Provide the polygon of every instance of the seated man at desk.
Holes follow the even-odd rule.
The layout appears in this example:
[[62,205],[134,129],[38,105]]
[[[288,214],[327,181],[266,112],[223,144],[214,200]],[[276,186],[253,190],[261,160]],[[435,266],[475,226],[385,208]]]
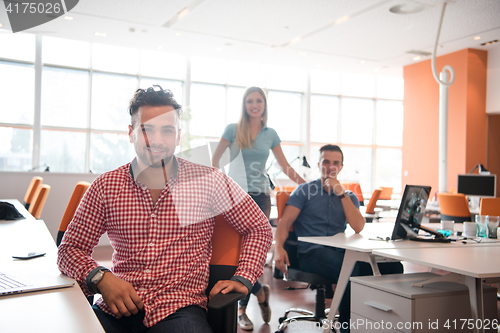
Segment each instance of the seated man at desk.
[[[218,293],[239,292],[246,294],[263,272],[267,251],[272,241],[272,233],[268,220],[252,199],[231,179],[216,169],[192,163],[172,155],[179,144],[181,110],[170,91],[155,85],[145,90],[138,88],[129,106],[130,119],[129,138],[135,149],[136,157],[132,162],[99,176],[85,194],[64,236],[58,252],[58,264],[60,271],[77,280],[86,295],[97,293],[102,295],[93,308],[106,332],[144,332],[152,328],[157,332],[212,332],[205,318],[207,299],[205,292],[208,283],[214,216],[221,214],[244,238],[239,266],[231,280],[219,281],[213,288],[210,297]],[[92,259],[91,255],[101,236],[106,232],[114,250],[111,270],[101,266]]]
[[[283,246],[287,238],[292,223],[297,237],[314,236],[331,236],[345,231],[347,222],[356,233],[363,231],[365,220],[359,210],[359,202],[355,194],[344,190],[337,177],[343,166],[343,153],[339,146],[329,144],[320,148],[320,159],[318,166],[321,172],[321,178],[311,182],[299,185],[290,196],[276,231],[276,249],[275,266],[285,273],[289,262],[288,256]],[[298,242],[298,259],[301,270],[321,275],[337,282],[341,269],[345,250],[337,248],[302,242]],[[350,316],[350,282],[339,306],[340,323],[345,323],[342,327],[348,327]],[[403,269],[400,263],[378,264],[382,274],[395,273],[402,273]],[[373,275],[370,265],[366,263],[358,262],[353,271],[352,276]],[[349,328],[341,330],[348,333]]]

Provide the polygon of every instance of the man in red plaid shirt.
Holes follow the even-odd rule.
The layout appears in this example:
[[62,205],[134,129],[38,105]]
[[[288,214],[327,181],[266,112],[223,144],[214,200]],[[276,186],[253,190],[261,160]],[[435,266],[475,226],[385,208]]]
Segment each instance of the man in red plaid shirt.
[[[175,147],[179,145],[181,109],[170,91],[154,85],[146,90],[138,89],[129,105],[130,116],[129,137],[137,156],[132,162],[99,176],[85,194],[66,232],[59,248],[58,263],[60,271],[76,279],[86,295],[99,293],[103,296],[92,306],[106,332],[212,332],[205,319],[207,299],[204,293],[208,283],[211,242],[215,216],[221,214],[241,234],[245,236],[237,270],[231,280],[219,281],[208,296],[233,291],[247,293],[262,273],[268,248],[272,241],[272,232],[266,217],[250,197],[231,179],[216,169],[192,163],[174,156]],[[90,257],[103,232],[107,234],[114,251],[110,270],[100,265]]]

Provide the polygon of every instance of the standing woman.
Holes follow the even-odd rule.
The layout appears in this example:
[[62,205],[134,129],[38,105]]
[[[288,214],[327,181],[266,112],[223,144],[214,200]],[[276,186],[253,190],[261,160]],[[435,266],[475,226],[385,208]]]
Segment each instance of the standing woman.
[[[223,132],[222,137],[213,155],[212,165],[218,168],[220,159],[225,150],[230,146],[231,160],[229,175],[243,188],[247,191],[269,219],[271,207],[269,182],[266,171],[266,163],[271,149],[282,170],[289,178],[298,184],[306,182],[289,164],[284,155],[280,144],[281,140],[274,129],[267,127],[267,120],[268,116],[266,95],[260,87],[249,87],[244,94],[242,112],[239,122],[228,125]],[[246,314],[246,309],[251,293],[257,296],[263,319],[265,323],[270,322],[271,312],[269,305],[269,285],[261,285],[257,280],[247,298],[240,301],[239,306],[238,320],[240,327],[244,330],[253,330],[253,324]],[[240,167],[239,172],[234,170],[235,157],[241,152],[243,159],[244,169]]]

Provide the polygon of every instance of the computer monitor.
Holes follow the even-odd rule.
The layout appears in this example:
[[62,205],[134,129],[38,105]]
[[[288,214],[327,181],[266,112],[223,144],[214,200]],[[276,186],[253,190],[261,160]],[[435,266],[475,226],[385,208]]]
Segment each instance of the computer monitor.
[[496,197],[496,175],[474,174],[465,174],[461,175],[458,175],[457,186],[457,192],[462,193],[468,196],[487,197]]
[[[406,186],[402,197],[391,240],[404,239],[408,239],[422,241],[448,242],[449,240],[440,233],[432,229],[421,226],[421,222],[424,215],[426,206],[431,189],[431,186],[407,185]],[[423,230],[435,237],[432,238],[418,238],[418,230]]]

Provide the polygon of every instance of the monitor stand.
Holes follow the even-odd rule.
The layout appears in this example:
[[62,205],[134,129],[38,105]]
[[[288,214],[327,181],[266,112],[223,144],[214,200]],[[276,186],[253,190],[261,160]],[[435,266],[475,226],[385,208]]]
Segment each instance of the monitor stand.
[[450,243],[451,239],[446,238],[445,236],[437,231],[430,228],[424,227],[419,224],[409,222],[408,225],[411,228],[416,228],[420,230],[422,230],[433,235],[435,237],[433,238],[428,238],[410,237],[409,239],[413,241],[428,242],[446,243]]

